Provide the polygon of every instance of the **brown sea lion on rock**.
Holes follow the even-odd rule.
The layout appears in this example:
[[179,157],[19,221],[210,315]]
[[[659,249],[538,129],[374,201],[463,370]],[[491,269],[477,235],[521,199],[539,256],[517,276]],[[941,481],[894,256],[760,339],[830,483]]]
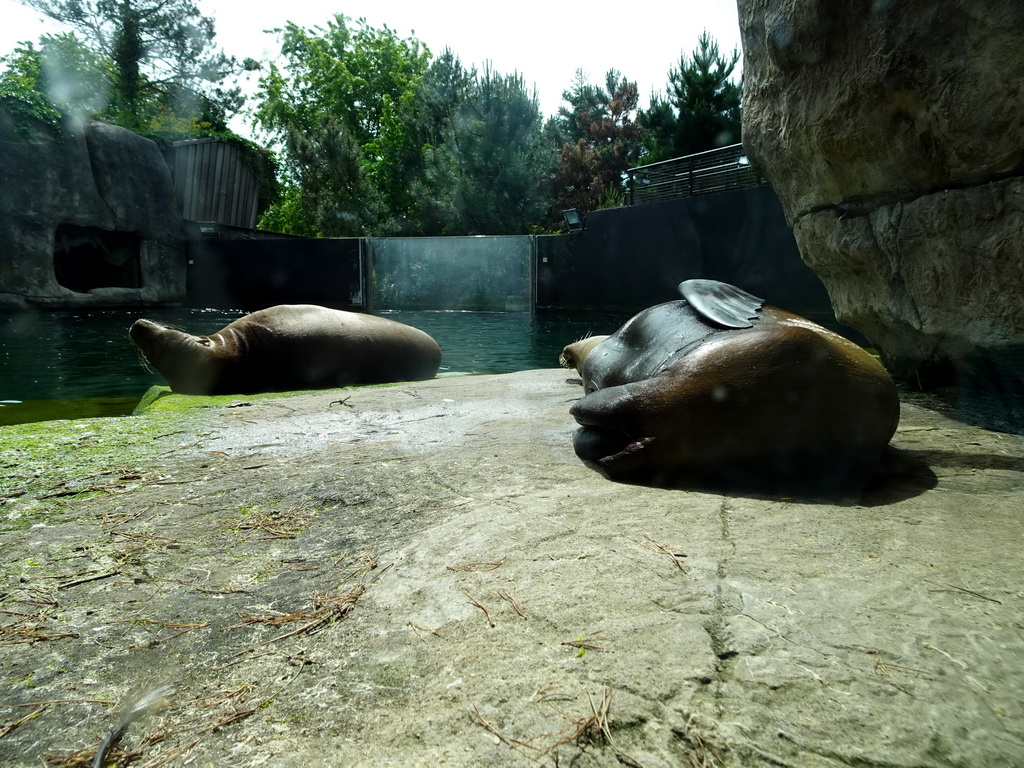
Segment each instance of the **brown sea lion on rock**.
[[130,329],[130,338],[142,355],[168,382],[175,392],[196,395],[247,393],[340,387],[349,385],[432,379],[440,366],[441,351],[435,340],[423,331],[389,319],[310,305],[278,305],[244,316],[210,336],[196,336],[144,319],[137,320]]
[[636,315],[611,336],[594,345],[590,338],[566,347],[562,358],[581,374],[586,394],[569,411],[580,425],[573,440],[577,456],[613,480],[676,487],[697,487],[775,493],[835,493],[859,490],[873,472],[899,421],[899,401],[893,381],[880,363],[858,345],[802,317],[768,306],[760,299],[730,285],[710,280],[689,280],[678,286],[684,299],[655,306]]

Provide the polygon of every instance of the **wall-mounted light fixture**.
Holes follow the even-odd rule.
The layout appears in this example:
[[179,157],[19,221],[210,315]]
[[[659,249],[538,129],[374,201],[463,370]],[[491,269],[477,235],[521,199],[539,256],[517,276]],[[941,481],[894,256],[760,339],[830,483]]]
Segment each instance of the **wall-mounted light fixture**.
[[569,232],[572,233],[577,233],[584,230],[584,221],[577,209],[569,209],[562,212]]
[[219,239],[221,235],[220,227],[217,222],[211,221],[202,221],[197,222],[201,239]]

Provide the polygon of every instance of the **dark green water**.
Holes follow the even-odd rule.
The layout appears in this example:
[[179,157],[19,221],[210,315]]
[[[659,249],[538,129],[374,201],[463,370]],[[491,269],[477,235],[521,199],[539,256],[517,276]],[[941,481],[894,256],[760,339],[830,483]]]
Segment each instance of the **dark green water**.
[[[211,334],[246,313],[242,311],[186,309],[114,310],[88,312],[31,312],[0,314],[0,401],[19,401],[0,404],[0,424],[58,418],[127,414],[150,385],[167,383],[159,375],[143,369],[126,334],[132,322],[141,316],[174,325],[197,335]],[[443,349],[441,372],[490,373],[556,367],[561,347],[587,334],[613,333],[628,317],[608,314],[423,312],[401,311],[381,314],[430,333]]]

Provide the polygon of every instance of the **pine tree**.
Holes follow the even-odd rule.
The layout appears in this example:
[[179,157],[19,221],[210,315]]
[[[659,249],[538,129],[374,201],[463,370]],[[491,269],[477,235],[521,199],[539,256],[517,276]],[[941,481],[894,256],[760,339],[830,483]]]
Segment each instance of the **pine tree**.
[[667,96],[653,95],[650,106],[641,116],[641,123],[646,130],[648,154],[644,162],[654,162],[726,146],[740,141],[741,107],[742,86],[730,80],[740,56],[735,49],[727,60],[721,54],[717,43],[705,31],[698,40],[698,45],[689,58],[681,54],[678,67],[670,69]]
[[608,70],[603,87],[588,84],[579,70],[572,89],[562,93],[570,108],[562,107],[557,118],[548,122],[547,133],[550,138],[562,138],[561,149],[552,178],[554,202],[550,214],[550,223],[557,224],[562,210],[572,208],[588,213],[621,196],[624,186],[624,172],[639,161],[643,132],[635,117],[639,99],[636,83],[629,81],[617,70]]
[[526,234],[540,224],[546,206],[539,187],[551,168],[542,140],[541,119],[537,97],[527,91],[522,76],[516,74],[504,76],[486,67],[483,73],[473,78],[463,103],[448,126],[440,146],[428,150],[428,175],[426,188],[433,197],[432,214],[425,208],[424,228],[428,231],[441,229],[443,234]]

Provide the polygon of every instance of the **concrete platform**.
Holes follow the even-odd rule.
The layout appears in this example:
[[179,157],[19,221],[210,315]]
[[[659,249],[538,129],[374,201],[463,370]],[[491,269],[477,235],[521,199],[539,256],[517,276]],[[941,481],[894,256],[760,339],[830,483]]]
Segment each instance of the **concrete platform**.
[[[10,476],[0,484],[0,550],[5,572],[0,637],[0,763],[34,767],[44,755],[91,760],[106,733],[145,692],[164,686],[161,705],[132,723],[118,748],[136,754],[133,766],[329,766],[444,765],[917,767],[1024,765],[1024,442],[1017,436],[987,432],[906,403],[896,439],[902,467],[860,504],[840,506],[619,485],[586,468],[572,453],[569,408],[582,392],[569,372],[542,370],[383,387],[254,398],[162,398],[140,417],[0,428],[0,462]],[[92,464],[71,461],[88,448]]]

